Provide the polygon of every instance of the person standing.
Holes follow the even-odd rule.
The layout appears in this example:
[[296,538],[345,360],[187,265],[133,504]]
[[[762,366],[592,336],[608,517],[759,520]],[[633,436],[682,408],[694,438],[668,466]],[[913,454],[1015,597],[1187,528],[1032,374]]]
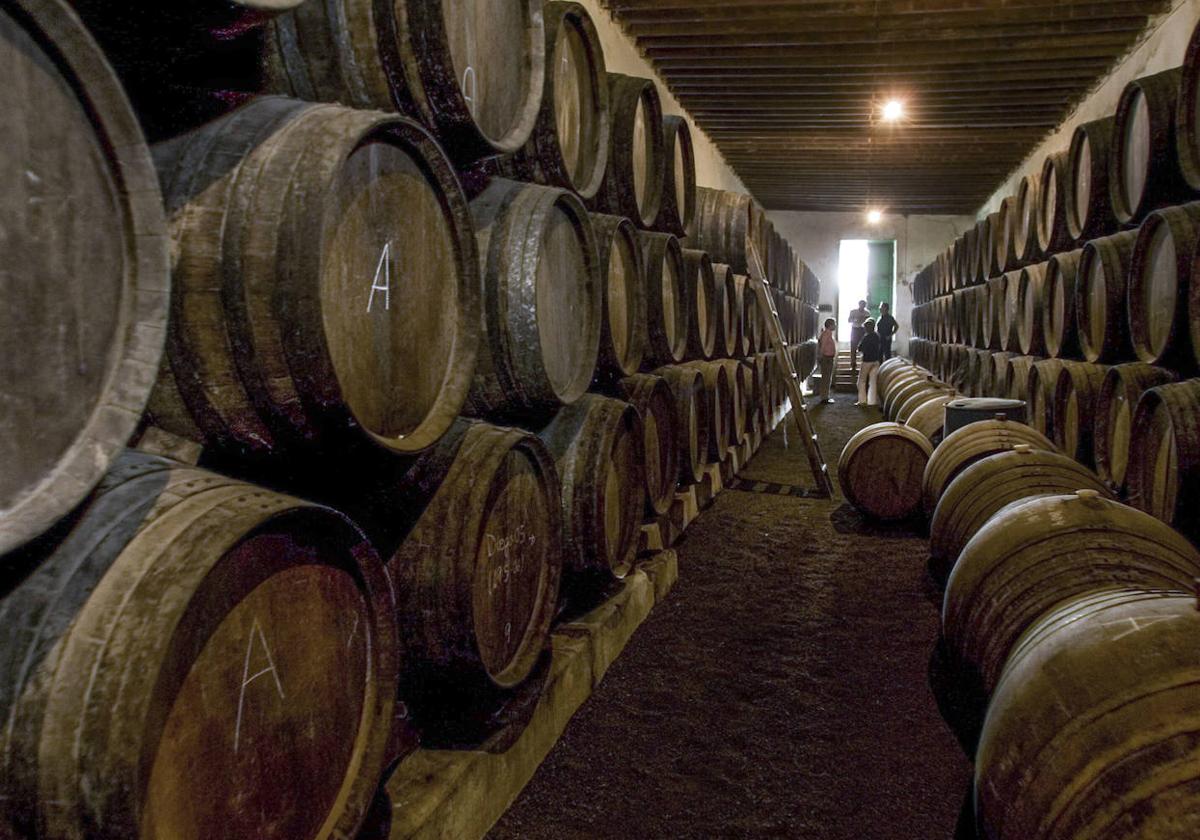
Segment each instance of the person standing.
[[859,300],[857,309],[851,311],[847,319],[851,325],[850,338],[851,371],[856,372],[858,368],[857,363],[857,348],[864,336],[864,323],[869,317],[866,300]]
[[831,396],[831,388],[835,374],[837,350],[837,346],[835,333],[836,323],[835,319],[829,318],[824,323],[824,329],[818,337],[818,358],[821,382],[818,402],[831,404],[835,401]]
[[881,351],[882,347],[880,337],[875,330],[875,322],[869,318],[863,323],[864,335],[857,349],[862,353],[863,361],[858,378],[858,401],[854,405],[879,405],[877,390],[877,377],[880,364],[882,360]]
[[890,312],[890,305],[886,302],[880,304],[881,315],[877,325],[877,330],[881,344],[881,356],[883,361],[891,358],[892,352],[891,348],[893,339],[898,330],[898,323]]

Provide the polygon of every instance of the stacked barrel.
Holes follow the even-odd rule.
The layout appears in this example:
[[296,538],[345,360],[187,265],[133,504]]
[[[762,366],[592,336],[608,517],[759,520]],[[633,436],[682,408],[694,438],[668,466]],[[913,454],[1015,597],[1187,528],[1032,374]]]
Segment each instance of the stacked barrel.
[[144,4],[0,0],[0,49],[13,76],[1,94],[12,140],[0,165],[16,192],[0,208],[6,246],[0,453],[0,562],[7,573],[0,604],[0,749],[5,765],[0,835],[53,837],[355,836],[386,768],[415,746],[495,745],[538,700],[553,622],[595,604],[634,564],[642,523],[669,512],[677,494],[764,430],[785,402],[782,375],[747,274],[757,253],[798,364],[815,338],[818,282],[747,196],[697,188],[687,121],[663,113],[652,81],[607,72],[593,23],[578,3],[202,0],[183,10]]

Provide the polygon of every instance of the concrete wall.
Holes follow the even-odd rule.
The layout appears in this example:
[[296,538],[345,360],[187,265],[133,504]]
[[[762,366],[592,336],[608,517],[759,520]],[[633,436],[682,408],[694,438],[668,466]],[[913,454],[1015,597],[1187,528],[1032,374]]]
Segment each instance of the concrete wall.
[[[976,223],[972,216],[916,215],[909,216],[886,214],[878,225],[869,225],[863,213],[770,211],[768,215],[779,232],[783,235],[822,281],[820,302],[833,307],[833,314],[822,313],[821,319],[837,316],[837,282],[840,242],[844,239],[897,240],[896,266],[897,280],[895,299],[892,303],[893,313],[900,325],[896,346],[902,348],[910,335],[912,302],[911,277],[927,264],[955,238]],[[848,340],[848,328],[839,324],[839,337]]]
[[694,149],[698,185],[743,193],[748,192],[741,180],[727,163],[710,138],[699,129],[689,114],[683,109],[654,69],[639,53],[633,43],[608,11],[603,8],[598,0],[578,0],[588,11],[594,22],[603,48],[608,71],[654,79],[661,98],[664,114],[684,115],[690,127]]
[[1041,171],[1044,160],[1048,155],[1068,148],[1075,128],[1080,124],[1112,115],[1115,111],[1123,89],[1132,80],[1181,65],[1192,31],[1200,19],[1200,0],[1177,0],[1171,11],[1158,17],[1127,56],[1105,77],[1101,80],[1076,108],[1007,178],[979,210],[977,219],[997,210],[1005,197],[1015,194],[1021,180],[1028,174]]

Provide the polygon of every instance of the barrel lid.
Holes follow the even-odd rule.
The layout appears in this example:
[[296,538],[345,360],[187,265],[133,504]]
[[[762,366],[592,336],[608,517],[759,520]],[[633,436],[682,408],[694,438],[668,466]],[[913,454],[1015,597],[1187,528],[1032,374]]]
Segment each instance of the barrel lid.
[[946,409],[953,409],[983,411],[1001,411],[1012,410],[1024,407],[1026,402],[1020,400],[993,398],[962,398],[954,400],[947,404]]

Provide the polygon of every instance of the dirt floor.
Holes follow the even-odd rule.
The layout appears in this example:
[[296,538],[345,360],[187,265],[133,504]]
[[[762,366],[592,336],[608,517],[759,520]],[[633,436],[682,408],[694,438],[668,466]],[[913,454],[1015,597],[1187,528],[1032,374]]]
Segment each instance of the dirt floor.
[[[830,502],[728,489],[695,521],[679,545],[680,582],[640,629],[517,802],[488,836],[494,839],[781,837],[826,840],[930,840],[953,837],[969,779],[969,764],[937,710],[926,676],[938,629],[938,594],[926,574],[927,543],[910,527],[871,528],[840,498]],[[779,429],[742,473],[744,480],[807,485],[806,462],[792,427],[787,450]],[[838,404],[813,409],[830,469],[850,434],[879,417],[877,410],[854,408],[852,396],[840,395]]]

